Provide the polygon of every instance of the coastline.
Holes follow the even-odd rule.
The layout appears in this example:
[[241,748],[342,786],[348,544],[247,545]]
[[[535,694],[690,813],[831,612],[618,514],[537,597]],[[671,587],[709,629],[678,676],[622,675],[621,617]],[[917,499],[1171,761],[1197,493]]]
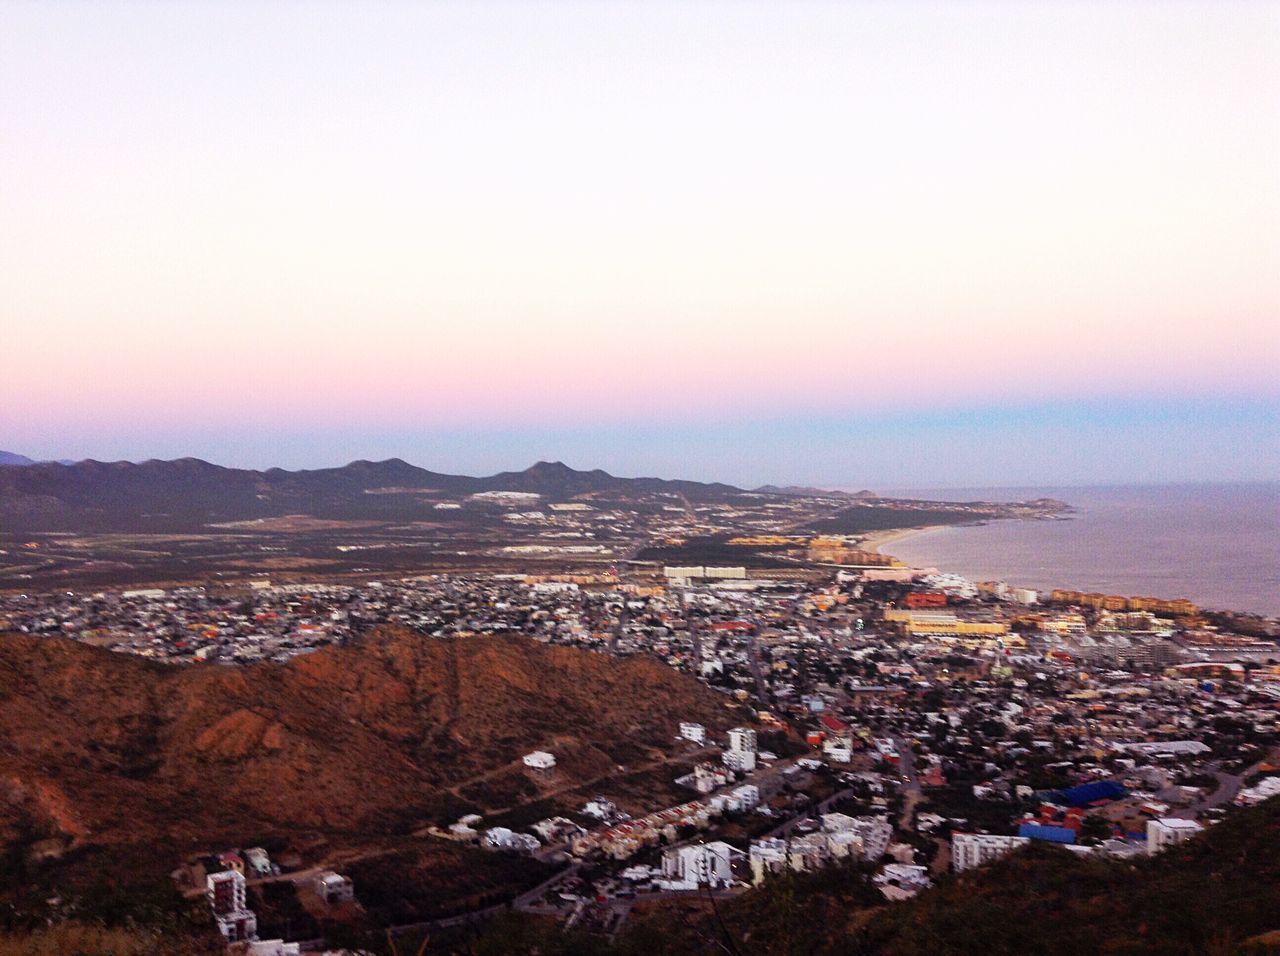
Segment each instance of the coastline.
[[946,527],[948,525],[929,525],[907,528],[901,528],[870,532],[858,542],[860,548],[882,554],[888,554],[883,549],[887,546],[912,536]]

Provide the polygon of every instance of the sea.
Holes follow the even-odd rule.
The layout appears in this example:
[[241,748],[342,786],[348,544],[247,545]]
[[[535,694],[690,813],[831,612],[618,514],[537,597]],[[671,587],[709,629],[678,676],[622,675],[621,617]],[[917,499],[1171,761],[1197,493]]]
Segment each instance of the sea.
[[886,494],[944,500],[1019,500],[1048,497],[1065,501],[1074,508],[1067,520],[999,520],[980,525],[952,526],[918,532],[887,544],[883,550],[917,566],[932,566],[975,580],[999,580],[1036,589],[1066,588],[1107,593],[1189,599],[1204,608],[1280,616],[1280,482],[1081,487],[931,489],[897,490]]

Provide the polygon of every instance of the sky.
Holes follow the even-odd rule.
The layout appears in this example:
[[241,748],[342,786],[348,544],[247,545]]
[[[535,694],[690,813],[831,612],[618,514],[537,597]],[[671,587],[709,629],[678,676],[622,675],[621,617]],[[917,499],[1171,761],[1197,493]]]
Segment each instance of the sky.
[[611,471],[756,483],[913,487],[1280,479],[1280,6],[1271,3],[659,2],[458,3],[0,2],[0,447],[36,457],[130,459],[192,455],[232,465],[306,467],[396,456],[439,470],[484,474],[549,458]]

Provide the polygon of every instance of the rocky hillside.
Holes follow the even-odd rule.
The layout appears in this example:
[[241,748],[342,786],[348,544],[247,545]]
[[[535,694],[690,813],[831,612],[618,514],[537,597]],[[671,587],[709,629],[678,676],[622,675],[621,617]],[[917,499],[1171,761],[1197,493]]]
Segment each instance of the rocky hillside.
[[11,839],[21,833],[95,844],[177,842],[202,844],[263,833],[320,832],[333,839],[410,831],[440,817],[466,798],[484,797],[488,780],[503,781],[514,804],[534,790],[524,779],[519,757],[537,747],[561,756],[556,786],[567,787],[661,758],[670,750],[679,720],[695,719],[721,730],[734,720],[718,694],[652,660],[618,660],[574,649],[547,647],[520,637],[441,641],[402,631],[383,631],[344,647],[331,647],[281,665],[177,667],[106,652],[66,640],[0,636],[0,833]]

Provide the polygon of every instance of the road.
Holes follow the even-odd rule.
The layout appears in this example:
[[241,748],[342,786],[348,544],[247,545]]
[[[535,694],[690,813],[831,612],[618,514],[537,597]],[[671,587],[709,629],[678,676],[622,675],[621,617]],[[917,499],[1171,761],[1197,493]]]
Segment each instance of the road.
[[762,672],[758,646],[758,637],[753,631],[748,638],[748,656],[750,666],[755,683],[757,697],[763,706],[768,707],[773,706],[767,683]]
[[[1181,809],[1173,813],[1175,817],[1194,819],[1208,810],[1230,804],[1243,785],[1245,780],[1260,770],[1274,755],[1270,754],[1261,760],[1246,768],[1239,774],[1230,774],[1220,770],[1220,761],[1213,761],[1205,765],[1204,770],[1213,774],[1220,784],[1215,791],[1192,806]],[[1167,788],[1159,794],[1162,798],[1166,792],[1173,793],[1173,788]]]
[[912,829],[912,821],[915,808],[922,796],[922,792],[915,765],[915,757],[909,741],[899,737],[893,737],[893,742],[899,754],[900,763],[899,770],[908,779],[904,789],[904,804],[899,820],[899,828],[905,832]]
[[425,930],[449,928],[483,920],[509,909],[524,909],[543,896],[551,887],[577,873],[584,864],[575,862],[530,890],[517,896],[509,903],[500,904],[451,917],[389,927],[387,932],[394,936]]

